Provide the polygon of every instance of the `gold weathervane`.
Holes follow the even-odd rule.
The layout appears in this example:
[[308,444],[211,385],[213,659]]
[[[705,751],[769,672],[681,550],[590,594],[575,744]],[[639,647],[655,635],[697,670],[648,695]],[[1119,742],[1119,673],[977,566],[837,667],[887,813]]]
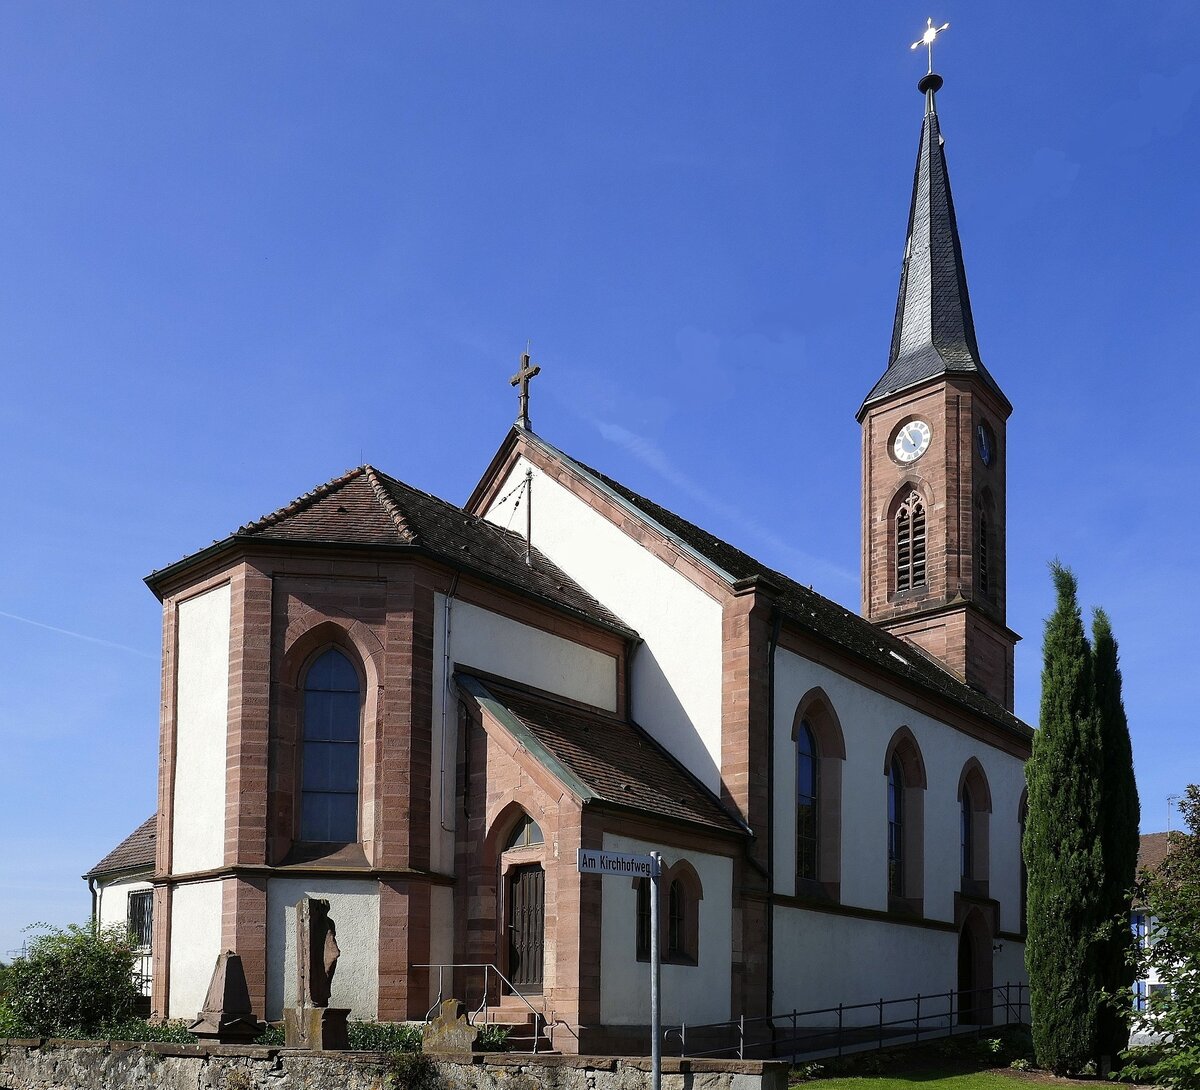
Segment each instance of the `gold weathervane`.
[[927,18],[927,27],[920,39],[910,45],[913,51],[924,45],[928,51],[928,73],[933,74],[932,51],[934,42],[941,33],[949,29],[950,24],[946,22],[941,27],[934,27],[932,18]]

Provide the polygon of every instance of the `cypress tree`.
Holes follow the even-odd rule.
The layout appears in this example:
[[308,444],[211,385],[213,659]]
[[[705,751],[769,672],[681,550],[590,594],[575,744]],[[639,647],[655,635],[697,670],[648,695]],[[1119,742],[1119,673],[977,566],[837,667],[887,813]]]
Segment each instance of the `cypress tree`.
[[1133,940],[1129,920],[1139,844],[1140,807],[1134,774],[1131,742],[1121,689],[1122,683],[1117,645],[1108,616],[1101,608],[1093,613],[1093,674],[1103,768],[1101,779],[1101,842],[1105,868],[1104,897],[1107,920],[1106,950],[1103,956],[1104,987],[1113,1001],[1101,1011],[1099,1054],[1114,1059],[1129,1043],[1130,994],[1135,972],[1130,962]]
[[1026,964],[1029,976],[1034,1045],[1039,1065],[1056,1073],[1080,1071],[1099,1054],[1099,1016],[1102,999],[1101,950],[1105,912],[1102,893],[1104,869],[1100,830],[1102,756],[1095,703],[1091,650],[1084,631],[1073,574],[1056,561],[1050,567],[1058,601],[1045,626],[1040,723],[1027,767],[1028,807],[1024,847],[1028,879]]

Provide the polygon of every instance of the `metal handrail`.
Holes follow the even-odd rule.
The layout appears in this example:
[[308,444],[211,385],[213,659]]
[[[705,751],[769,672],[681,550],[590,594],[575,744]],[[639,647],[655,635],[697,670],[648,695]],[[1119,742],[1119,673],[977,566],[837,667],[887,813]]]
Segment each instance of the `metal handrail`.
[[[777,1055],[781,1046],[790,1046],[793,1060],[801,1054],[836,1050],[840,1058],[847,1047],[847,1036],[851,1036],[850,1047],[863,1044],[865,1035],[875,1029],[875,1047],[880,1050],[888,1043],[898,1043],[897,1037],[911,1036],[919,1042],[923,1033],[927,1036],[947,1036],[962,1031],[962,1013],[983,1011],[983,996],[991,993],[991,1011],[1004,1010],[1004,1024],[1027,1024],[1027,984],[1019,982],[981,988],[913,996],[802,1010],[795,1009],[777,1014],[690,1025],[685,1023],[665,1028],[663,1034],[664,1044],[677,1037],[681,1056],[703,1057],[736,1051],[738,1059],[744,1059],[746,1050],[767,1046]],[[735,1030],[738,1044],[700,1050],[687,1050],[688,1035]],[[813,1027],[814,1032],[802,1036],[799,1019],[834,1014],[838,1016],[836,1028]],[[878,1018],[859,1025],[846,1026],[845,1014],[868,1009],[878,1010]],[[915,1008],[913,1015],[885,1019],[885,1009],[900,1004],[912,1004]],[[748,1040],[747,1030],[757,1026],[769,1031],[769,1041]],[[791,1036],[779,1040],[780,1023],[790,1022]],[[981,1034],[989,1027],[979,1023],[971,1027]],[[910,1034],[888,1032],[900,1027],[910,1029]],[[926,1028],[923,1023],[937,1019],[938,1025]],[[936,1005],[937,1010],[929,1011],[929,1003]]]
[[543,1028],[548,1027],[548,1022],[543,1011],[538,1011],[530,1002],[493,963],[436,963],[415,965],[412,968],[438,969],[438,997],[426,1015],[426,1020],[429,1020],[445,998],[444,977],[444,970],[484,970],[484,980],[480,1004],[473,1013],[476,1019],[488,1008],[488,995],[489,974],[493,972],[500,982],[508,988],[508,993],[516,996],[529,1010],[534,1017],[533,1053],[537,1055]]

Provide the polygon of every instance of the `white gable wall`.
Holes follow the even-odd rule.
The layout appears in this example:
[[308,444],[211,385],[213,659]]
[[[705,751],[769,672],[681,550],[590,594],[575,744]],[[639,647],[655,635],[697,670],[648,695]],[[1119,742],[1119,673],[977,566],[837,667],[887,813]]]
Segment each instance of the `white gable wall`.
[[231,594],[228,583],[181,602],[177,610],[175,781],[172,814],[172,873],[180,874],[220,867],[224,862],[225,838],[225,806]]
[[[533,470],[532,510],[533,544],[640,635],[645,642],[633,655],[630,680],[633,717],[713,791],[720,790],[721,736],[721,605],[558,483],[522,458],[514,466],[497,495],[506,496],[523,479],[527,469]],[[515,496],[492,506],[485,516],[500,526],[523,525],[524,506],[512,517]]]
[[960,774],[968,759],[977,757],[986,774],[993,803],[989,829],[989,892],[1001,905],[1000,929],[1016,933],[1020,925],[1019,845],[1018,805],[1024,786],[1023,761],[831,670],[780,648],[776,660],[775,713],[775,884],[778,894],[795,893],[795,747],[790,733],[798,703],[814,686],[823,688],[841,724],[847,752],[842,772],[841,858],[841,901],[846,905],[878,910],[887,909],[886,860],[887,815],[884,764],[886,747],[899,726],[909,726],[921,750],[928,784],[924,800],[924,911],[927,918],[954,921],[954,892],[959,889],[960,806],[957,795]]
[[[431,796],[432,864],[435,870],[452,874],[455,858],[453,805],[457,751],[457,699],[451,695],[447,704],[446,657],[452,673],[456,665],[471,667],[609,711],[617,710],[617,660],[610,655],[456,598],[450,600],[449,619],[450,641],[446,645],[447,597],[439,593],[435,595],[433,705],[432,739],[435,764]],[[434,928],[451,929],[452,918],[434,919]]]

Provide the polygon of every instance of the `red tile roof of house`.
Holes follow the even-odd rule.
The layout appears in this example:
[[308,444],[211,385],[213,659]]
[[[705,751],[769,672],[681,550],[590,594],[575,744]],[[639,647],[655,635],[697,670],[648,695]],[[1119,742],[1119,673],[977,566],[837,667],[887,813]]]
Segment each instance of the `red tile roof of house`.
[[155,862],[157,813],[149,817],[135,830],[85,874],[83,878],[91,878],[152,868]]

